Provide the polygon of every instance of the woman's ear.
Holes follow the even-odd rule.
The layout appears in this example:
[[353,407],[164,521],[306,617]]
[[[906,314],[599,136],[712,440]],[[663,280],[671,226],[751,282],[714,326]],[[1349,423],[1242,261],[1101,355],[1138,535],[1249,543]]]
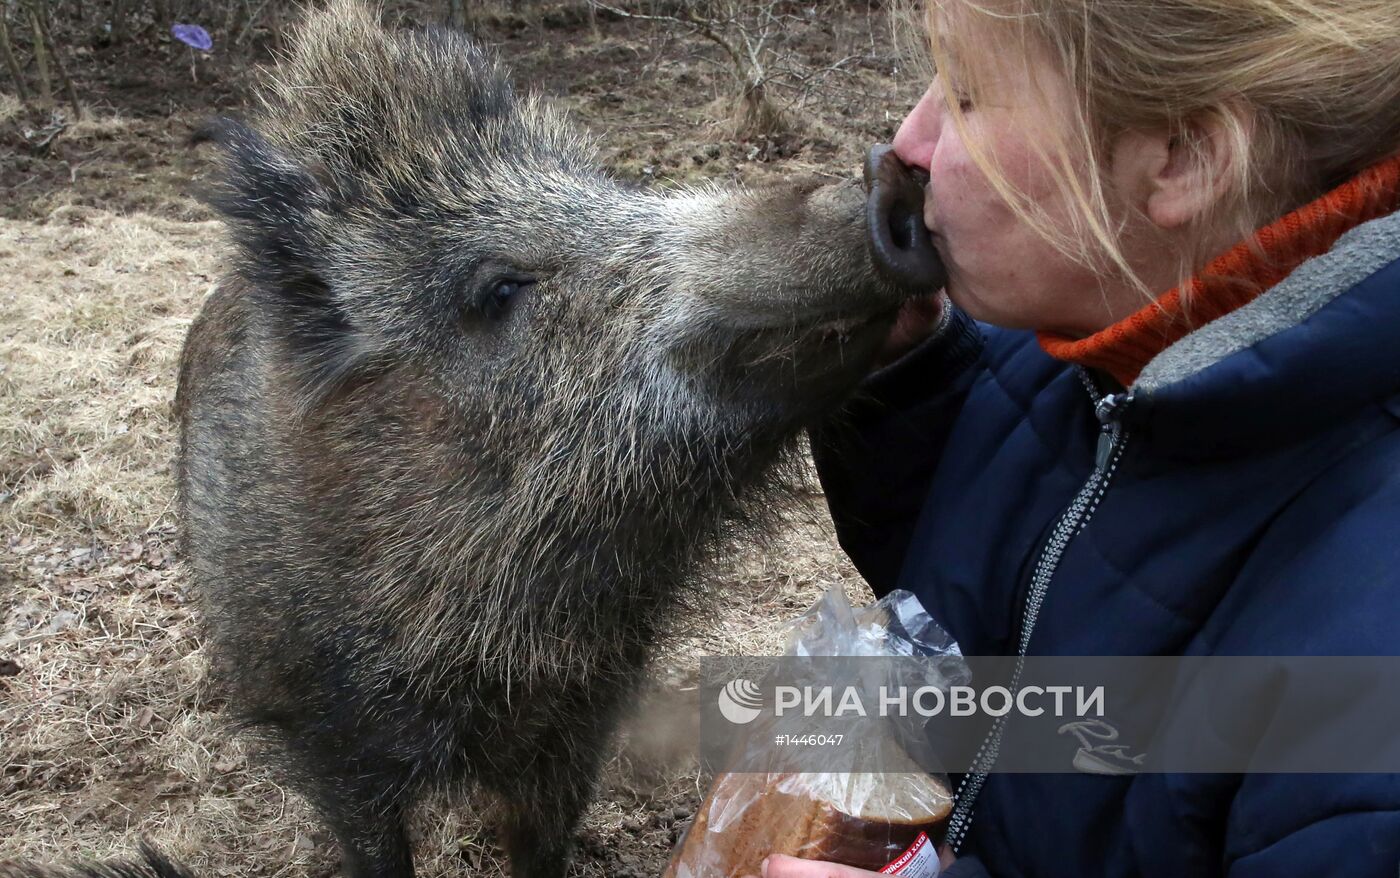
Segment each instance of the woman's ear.
[[1165,230],[1181,228],[1209,214],[1213,207],[1228,193],[1236,141],[1225,110],[1200,114],[1176,130],[1155,135],[1156,144],[1152,151],[1152,160],[1145,165],[1145,213],[1154,225]]

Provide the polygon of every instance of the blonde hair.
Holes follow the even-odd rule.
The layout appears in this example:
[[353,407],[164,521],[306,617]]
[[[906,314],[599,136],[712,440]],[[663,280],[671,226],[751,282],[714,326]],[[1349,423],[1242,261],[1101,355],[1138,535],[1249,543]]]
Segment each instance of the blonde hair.
[[[1400,151],[1400,1],[1385,0],[928,0],[926,13],[933,64],[942,70],[965,58],[975,107],[982,59],[1027,58],[1047,52],[1075,91],[1074,110],[1063,129],[1032,145],[1047,163],[1055,182],[1077,208],[1068,229],[1056,228],[1039,209],[1010,187],[984,145],[971,141],[952,81],[942,76],[944,98],[973,158],[1008,204],[1066,254],[1097,268],[1112,268],[1132,279],[1103,179],[1109,151],[1119,134],[1130,131],[1169,131],[1191,149],[1192,160],[1207,161],[1199,136],[1202,120],[1213,117],[1224,137],[1225,174],[1217,207],[1191,229],[1193,240],[1183,250],[1183,279],[1203,266],[1203,242],[1227,230],[1236,238],[1339,185],[1365,168]],[[1011,39],[989,46],[986,39],[999,31]],[[983,38],[974,46],[970,24]]]

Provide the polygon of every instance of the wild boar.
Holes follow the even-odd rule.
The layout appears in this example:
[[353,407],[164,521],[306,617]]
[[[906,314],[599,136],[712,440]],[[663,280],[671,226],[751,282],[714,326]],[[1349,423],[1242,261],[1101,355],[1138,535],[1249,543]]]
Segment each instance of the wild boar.
[[266,89],[256,122],[216,121],[202,135],[223,148],[224,173],[211,201],[224,215],[235,246],[232,269],[189,330],[176,399],[182,434],[178,467],[185,555],[205,620],[214,678],[229,698],[229,708],[335,831],[351,878],[406,878],[413,873],[404,820],[425,790],[480,791],[496,803],[514,876],[560,877],[613,728],[655,645],[703,607],[707,575],[719,551],[766,527],[781,502],[801,430],[842,401],[867,371],[904,300],[939,285],[931,275],[895,283],[871,269],[864,194],[856,183],[807,181],[754,192],[708,187],[645,191],[608,176],[585,135],[545,100],[515,93],[494,57],[462,34],[438,30],[388,32],[358,3],[338,2],[308,16]]

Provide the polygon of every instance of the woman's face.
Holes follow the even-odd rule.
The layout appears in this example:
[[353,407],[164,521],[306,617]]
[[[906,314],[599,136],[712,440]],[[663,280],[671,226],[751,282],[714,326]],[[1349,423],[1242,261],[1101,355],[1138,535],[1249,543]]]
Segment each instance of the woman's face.
[[[1012,210],[975,162],[944,101],[944,85],[937,78],[904,121],[894,139],[894,150],[906,164],[926,170],[930,176],[924,219],[949,270],[947,293],[952,301],[974,318],[1007,328],[1052,330],[1075,336],[1089,335],[1142,307],[1141,292],[1125,284],[1101,283],[1099,274],[1062,253]],[[980,80],[977,99],[962,102],[968,138],[975,138],[1011,187],[1043,212],[1043,216],[1058,228],[1070,230],[1073,207],[1033,145],[1053,135],[1072,109],[1070,86],[1061,73],[1046,61],[1018,58]],[[954,79],[952,89],[961,96],[961,84]]]

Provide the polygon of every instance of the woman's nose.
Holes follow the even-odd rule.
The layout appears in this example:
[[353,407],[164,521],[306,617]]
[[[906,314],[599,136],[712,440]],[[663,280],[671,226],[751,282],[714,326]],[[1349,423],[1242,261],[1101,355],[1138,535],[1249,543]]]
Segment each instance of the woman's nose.
[[892,145],[896,155],[908,166],[929,171],[938,139],[941,122],[938,104],[940,100],[932,84],[916,105],[904,119],[893,140]]

